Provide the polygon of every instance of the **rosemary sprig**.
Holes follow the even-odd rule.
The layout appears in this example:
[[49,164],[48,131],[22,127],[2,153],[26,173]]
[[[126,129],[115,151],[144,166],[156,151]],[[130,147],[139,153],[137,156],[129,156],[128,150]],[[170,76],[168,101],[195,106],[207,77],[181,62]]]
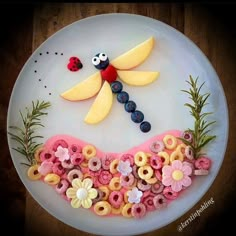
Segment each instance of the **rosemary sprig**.
[[192,134],[193,138],[193,142],[190,142],[184,139],[185,138],[180,138],[185,144],[191,146],[193,150],[194,158],[198,158],[199,156],[203,154],[202,152],[201,154],[201,149],[211,141],[217,137],[214,135],[207,135],[210,131],[209,127],[213,124],[215,123],[215,121],[211,121],[211,122],[205,120],[205,118],[209,115],[213,113],[211,112],[203,112],[203,108],[208,104],[207,101],[210,95],[210,93],[200,94],[201,90],[205,82],[203,83],[198,87],[198,77],[194,80],[190,74],[190,81],[186,81],[190,86],[190,90],[180,90],[188,94],[193,103],[192,104],[188,103],[183,104],[186,106],[190,109],[190,113],[194,118],[195,119],[194,124],[194,129],[188,129],[187,131]]
[[51,105],[50,102],[43,102],[45,101],[40,102],[37,100],[36,102],[32,101],[32,107],[31,111],[28,107],[24,108],[26,109],[26,113],[24,116],[21,111],[19,111],[23,124],[23,128],[16,126],[9,126],[9,128],[15,130],[16,133],[7,132],[11,136],[11,139],[15,140],[19,145],[17,148],[12,148],[16,151],[25,156],[28,162],[29,163],[21,163],[29,166],[34,164],[35,162],[34,153],[36,150],[41,144],[36,142],[36,139],[41,138],[43,138],[43,136],[37,135],[35,133],[36,128],[41,127],[45,127],[40,123],[40,118],[45,115],[47,115],[48,114],[42,111],[47,108]]

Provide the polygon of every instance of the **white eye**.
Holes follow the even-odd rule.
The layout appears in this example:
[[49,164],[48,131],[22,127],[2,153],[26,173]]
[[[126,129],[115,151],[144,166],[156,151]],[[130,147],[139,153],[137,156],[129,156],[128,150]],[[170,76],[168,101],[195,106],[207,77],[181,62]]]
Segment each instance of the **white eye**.
[[95,57],[92,58],[92,61],[93,65],[97,66],[98,65],[100,64],[100,59],[99,58],[95,56]]
[[107,56],[105,53],[100,53],[99,55],[99,59],[102,61],[106,61],[108,57]]

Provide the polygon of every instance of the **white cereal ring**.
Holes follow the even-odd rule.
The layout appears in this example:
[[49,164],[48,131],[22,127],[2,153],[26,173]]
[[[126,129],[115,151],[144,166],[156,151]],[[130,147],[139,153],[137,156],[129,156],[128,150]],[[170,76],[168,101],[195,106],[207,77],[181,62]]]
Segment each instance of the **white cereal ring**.
[[171,153],[170,157],[170,161],[171,163],[176,160],[178,160],[182,162],[183,162],[184,158],[184,154],[183,156],[182,152],[178,151],[175,151]]
[[160,156],[163,162],[163,165],[168,165],[170,161],[170,158],[168,153],[166,152],[159,152],[158,154],[159,158]]
[[47,174],[44,178],[44,181],[47,183],[51,185],[57,185],[60,181],[60,176],[59,175],[50,173],[51,174]]
[[141,166],[138,170],[138,174],[140,178],[146,180],[150,179],[153,175],[153,168],[152,170],[151,166],[145,165],[147,166]]
[[91,159],[90,158],[95,156],[96,154],[96,148],[92,145],[85,145],[82,149],[82,153],[87,160]]
[[110,190],[114,190],[112,191],[116,190],[120,190],[122,186],[121,187],[120,178],[118,177],[113,177],[110,181],[109,186]]
[[174,149],[177,145],[177,141],[176,137],[175,137],[172,135],[165,135],[164,139],[163,137],[163,141],[164,143],[166,148],[171,150]]
[[111,206],[109,202],[105,201],[97,201],[99,202],[95,203],[94,207],[94,211],[97,215],[104,216],[110,214],[111,212],[112,207]]
[[147,161],[147,154],[141,151],[140,151],[136,153],[134,157],[134,161],[136,165],[140,167],[146,165]]
[[42,176],[39,172],[38,170],[39,166],[40,165],[35,164],[37,165],[34,165],[30,167],[29,168],[27,172],[28,177],[32,180],[37,180],[41,178]]
[[117,173],[119,171],[117,169],[119,161],[118,159],[114,159],[110,164],[110,172],[113,174]]
[[132,217],[131,211],[132,207],[133,204],[131,203],[126,203],[122,209],[122,211],[121,212],[124,217]]

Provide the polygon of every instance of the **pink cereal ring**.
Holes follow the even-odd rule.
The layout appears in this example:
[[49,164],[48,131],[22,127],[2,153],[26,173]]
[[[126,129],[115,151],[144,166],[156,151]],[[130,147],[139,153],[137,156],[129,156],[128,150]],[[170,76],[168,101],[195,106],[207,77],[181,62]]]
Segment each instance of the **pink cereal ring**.
[[95,171],[89,170],[88,174],[93,177],[96,177],[100,175],[101,173],[101,169],[97,170],[99,171]]
[[211,160],[207,157],[202,157],[198,158],[195,162],[195,166],[198,170],[199,169],[209,170],[209,169],[211,165]]
[[61,139],[57,140],[54,142],[54,143],[52,148],[54,152],[55,151],[56,153],[58,146],[60,146],[64,148],[68,148],[68,144],[65,140]]
[[61,165],[66,169],[71,169],[75,166],[71,163],[71,159],[67,159],[69,160],[63,160],[65,161],[61,162]]
[[155,170],[155,174],[156,178],[160,181],[162,181],[162,174],[160,170]]
[[69,172],[67,176],[67,178],[69,181],[71,183],[73,179],[77,178],[82,179],[83,177],[83,175],[81,171],[77,169],[74,169],[70,171]]
[[194,154],[193,150],[191,146],[186,146],[184,154],[185,154],[185,155],[189,160],[193,160],[194,158]]
[[151,187],[152,186],[145,181],[146,180],[140,179],[139,179],[137,183],[137,185],[138,189],[142,191],[146,191],[150,189]]
[[54,162],[56,158],[53,152],[49,150],[42,150],[44,151],[40,152],[39,157],[41,162],[45,161],[49,161]]
[[138,204],[133,204],[131,209],[131,213],[134,218],[139,218],[137,219],[144,217],[146,214],[146,206],[142,203],[136,203]]
[[121,204],[123,201],[123,194],[119,191],[112,191],[109,196],[109,201],[112,206],[116,208],[119,208]]
[[143,200],[143,204],[147,207],[145,208],[149,211],[151,211],[155,210],[154,202],[153,201],[154,195],[150,195],[152,194],[149,195],[145,198]]
[[71,163],[74,165],[79,165],[83,162],[84,158],[85,157],[81,154],[83,153],[74,153],[71,157]]
[[105,185],[109,184],[111,179],[112,179],[113,175],[108,171],[105,170],[101,171],[101,172],[99,176],[98,175],[98,180],[101,184]]
[[208,175],[209,173],[209,171],[204,169],[197,169],[195,170],[194,171],[194,175]]
[[69,186],[69,182],[65,179],[61,179],[59,183],[57,184],[55,190],[56,188],[57,193],[61,194],[65,193],[67,189]]
[[132,174],[133,174],[135,178],[139,179],[138,170],[139,167],[137,165],[133,165],[132,170]]
[[156,209],[161,209],[167,206],[167,201],[165,197],[161,194],[156,195],[153,199],[154,205]]
[[104,156],[106,157],[102,157],[101,160],[102,164],[102,168],[105,170],[109,170],[110,168],[110,164],[114,159],[114,157],[110,156]]
[[72,155],[76,153],[82,153],[82,147],[76,144],[71,144],[73,145],[70,145],[68,149],[69,149],[69,154]]
[[101,162],[100,158],[96,157],[93,157],[89,159],[88,164],[88,168],[92,171],[96,171],[100,170],[101,166]]
[[56,162],[55,164],[54,162],[52,169],[53,173],[58,175],[61,176],[65,173],[65,170],[61,164],[61,162]]
[[163,195],[166,196],[164,197],[170,200],[173,200],[177,198],[179,194],[179,193],[172,190],[171,187],[165,187],[163,191]]
[[120,159],[123,161],[129,160],[131,166],[135,165],[134,164],[134,156],[131,154],[123,154]]
[[161,193],[163,191],[164,187],[164,185],[162,183],[158,182],[154,184],[151,186],[151,189],[152,193],[157,194]]
[[153,153],[157,153],[163,151],[165,147],[164,142],[159,140],[156,141],[155,141],[150,145],[150,149]]
[[161,169],[163,167],[163,163],[161,157],[157,156],[151,156],[150,161],[150,165],[151,165],[153,169]]
[[131,174],[127,175],[129,176],[121,176],[120,179],[121,182],[121,186],[125,187],[129,187],[133,185],[134,181],[134,176]]

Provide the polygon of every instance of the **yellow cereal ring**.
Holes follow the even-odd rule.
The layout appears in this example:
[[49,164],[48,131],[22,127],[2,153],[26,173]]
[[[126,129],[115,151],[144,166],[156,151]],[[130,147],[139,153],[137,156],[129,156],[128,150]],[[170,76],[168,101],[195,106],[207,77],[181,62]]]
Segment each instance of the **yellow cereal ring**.
[[80,166],[86,168],[88,167],[88,160],[86,159],[84,159],[82,163],[81,162]]
[[44,149],[43,146],[39,146],[34,153],[34,157],[35,159],[38,163],[41,162],[39,155],[40,155],[40,154],[43,150]]
[[168,165],[170,160],[169,154],[168,153],[163,151],[164,152],[160,152],[159,151],[158,156],[162,158],[161,159],[163,158],[164,160],[163,165]]
[[51,173],[47,174],[44,178],[44,181],[49,184],[51,185],[55,185],[59,183],[60,181],[60,176],[56,174]]
[[126,203],[122,202],[119,208],[116,208],[112,207],[111,213],[114,214],[121,214],[121,212],[125,204]]
[[176,148],[176,151],[180,151],[183,155],[185,152],[186,145],[183,143],[179,144]]
[[144,180],[149,184],[155,184],[157,182],[157,178],[155,177],[153,177],[149,179]]
[[87,145],[83,147],[82,152],[82,153],[87,160],[91,159],[90,158],[95,156],[96,154],[96,148],[92,145]]
[[38,172],[39,165],[35,164],[37,165],[34,165],[30,167],[29,168],[27,172],[28,177],[32,180],[36,180],[40,179],[42,175]]
[[130,202],[128,200],[128,193],[127,195],[128,191],[127,190],[124,194],[124,202],[126,203]]
[[149,158],[153,155],[152,154],[147,152],[145,153],[147,157],[148,158]]
[[171,153],[170,157],[170,161],[171,163],[175,160],[180,160],[182,163],[184,159],[184,154],[183,156],[182,152],[178,151],[175,151]]
[[99,188],[103,193],[102,201],[103,200],[107,200],[109,196],[110,192],[109,188],[106,186],[99,186]]
[[109,202],[105,201],[97,201],[99,202],[95,203],[94,207],[94,211],[97,215],[104,216],[110,214],[111,212],[112,207],[111,206]]
[[113,174],[117,173],[119,171],[117,169],[119,161],[118,159],[114,159],[110,164],[110,172]]
[[113,177],[110,181],[109,186],[110,190],[114,190],[112,191],[116,190],[120,190],[121,188],[120,178],[118,177]]
[[165,135],[164,139],[163,137],[163,141],[164,143],[166,148],[171,150],[174,149],[177,145],[177,141],[176,137],[175,137],[172,135]]
[[134,161],[136,165],[140,167],[141,166],[145,166],[147,162],[147,156],[145,152],[140,151],[136,153],[134,157]]
[[137,183],[137,179],[135,177],[133,184],[129,186],[125,186],[126,189],[133,189],[131,188],[136,187]]
[[124,217],[132,217],[131,210],[133,204],[130,203],[126,203],[122,209],[122,211],[121,212]]
[[153,168],[152,170],[151,166],[143,166],[138,169],[138,174],[140,178],[146,180],[151,178],[153,174]]

